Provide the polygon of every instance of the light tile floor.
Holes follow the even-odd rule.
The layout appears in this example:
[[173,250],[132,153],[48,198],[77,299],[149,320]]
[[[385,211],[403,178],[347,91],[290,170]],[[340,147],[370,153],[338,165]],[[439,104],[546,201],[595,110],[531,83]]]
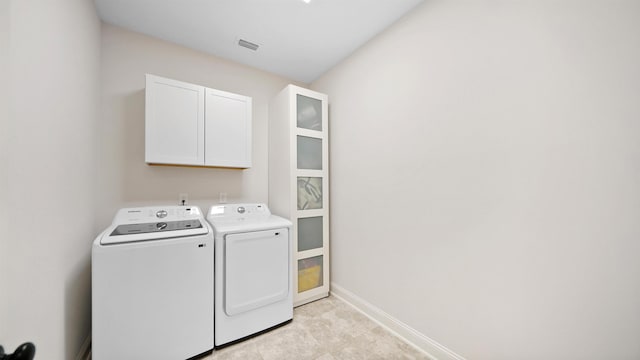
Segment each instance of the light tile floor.
[[382,328],[374,322],[337,298],[331,296],[294,309],[294,320],[288,324],[256,337],[215,351],[201,360],[226,360],[231,359],[262,360],[311,359],[315,360],[388,359],[430,359],[425,355]]

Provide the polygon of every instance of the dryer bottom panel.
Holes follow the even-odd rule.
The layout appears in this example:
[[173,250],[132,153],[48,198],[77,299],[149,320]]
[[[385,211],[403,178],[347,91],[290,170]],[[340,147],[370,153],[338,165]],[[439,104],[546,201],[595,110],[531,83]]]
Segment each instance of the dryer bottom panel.
[[278,229],[225,234],[222,241],[216,240],[215,346],[218,347],[245,338],[291,320],[293,316],[292,269],[292,246],[288,228],[278,228]]
[[264,306],[285,299],[290,290],[289,285],[290,258],[287,229],[276,229],[273,230],[234,234],[230,234],[225,237],[225,293],[225,314],[232,316]]

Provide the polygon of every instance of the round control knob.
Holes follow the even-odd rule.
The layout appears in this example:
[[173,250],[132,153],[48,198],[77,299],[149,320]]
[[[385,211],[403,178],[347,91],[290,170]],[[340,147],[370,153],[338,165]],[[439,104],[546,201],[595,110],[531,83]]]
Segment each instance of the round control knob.
[[244,207],[238,207],[237,210],[237,212],[241,214],[245,213],[245,211],[246,211]]
[[162,230],[166,228],[167,227],[167,223],[165,222],[160,222],[156,224],[156,228],[159,230]]
[[161,218],[165,218],[167,215],[168,214],[166,210],[160,210],[156,212],[156,217]]

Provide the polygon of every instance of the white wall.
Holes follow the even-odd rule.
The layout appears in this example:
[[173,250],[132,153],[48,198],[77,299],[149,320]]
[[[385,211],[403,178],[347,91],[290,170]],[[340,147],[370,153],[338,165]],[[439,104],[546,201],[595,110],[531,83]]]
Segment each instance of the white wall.
[[90,276],[89,265],[90,245],[96,230],[94,225],[95,135],[99,97],[99,79],[100,23],[91,0],[23,0],[2,2],[2,30],[9,34],[10,44],[2,43],[3,53],[8,54],[8,67],[1,81],[8,94],[9,119],[2,131],[2,181],[0,189],[3,219],[0,252],[0,298],[0,343],[10,352],[25,340],[36,343],[38,359],[69,359],[75,356],[90,329]]
[[[114,26],[103,23],[102,32],[102,120],[99,126],[100,137],[99,148],[98,222],[105,226],[110,222],[117,209],[124,206],[136,206],[148,204],[178,204],[178,193],[188,193],[191,205],[199,205],[205,212],[210,205],[219,202],[219,192],[227,193],[228,201],[268,202],[267,148],[268,104],[270,98],[287,85],[290,80]],[[161,76],[253,97],[253,166],[246,170],[160,166],[150,166],[144,163],[144,90],[146,72]]]
[[436,0],[427,2],[312,84],[312,88],[330,95],[332,281],[468,359],[640,359],[640,139],[640,3],[636,1],[562,1]]
[[[8,165],[8,149],[7,145],[8,139],[9,109],[9,81],[0,81],[0,169],[6,169]],[[0,79],[8,79],[10,73],[9,68],[9,54],[10,6],[10,1],[0,1]],[[9,305],[7,297],[3,296],[3,285],[8,283],[9,279],[7,276],[8,270],[8,263],[4,261],[0,261],[0,344],[2,344],[5,331],[5,326],[3,320],[7,316]],[[6,171],[0,171],[0,232],[8,228],[6,215],[8,208],[7,200],[8,176]],[[8,241],[4,240],[4,236],[0,234],[0,257],[4,257],[9,250]]]

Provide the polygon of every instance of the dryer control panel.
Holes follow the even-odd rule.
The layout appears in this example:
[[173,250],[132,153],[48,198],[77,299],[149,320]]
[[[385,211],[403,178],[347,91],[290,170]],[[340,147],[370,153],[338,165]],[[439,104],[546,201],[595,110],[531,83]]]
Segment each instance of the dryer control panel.
[[256,218],[261,219],[270,216],[271,212],[265,204],[255,203],[257,204],[229,204],[214,206],[212,206],[209,212],[209,216],[217,219],[221,218],[234,219],[244,218],[247,219]]

